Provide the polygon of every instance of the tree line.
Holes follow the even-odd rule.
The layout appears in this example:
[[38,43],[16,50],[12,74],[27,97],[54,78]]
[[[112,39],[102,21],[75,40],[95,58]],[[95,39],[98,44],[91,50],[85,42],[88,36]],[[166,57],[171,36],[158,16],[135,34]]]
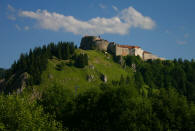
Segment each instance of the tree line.
[[83,92],[77,95],[76,95],[74,91],[62,86],[56,84],[44,90],[42,98],[39,102],[43,107],[45,112],[55,116],[55,120],[60,121],[64,128],[70,130],[77,130],[81,131],[90,130],[96,131],[105,130],[140,130],[153,131],[160,130],[158,131],[171,130],[183,130],[190,131],[195,130],[195,106],[193,102],[187,101],[186,97],[180,94],[176,89],[171,87],[165,88],[161,88],[152,90],[146,87],[144,83],[141,84],[133,77],[128,76],[128,77],[121,76],[121,79],[118,81],[113,81],[107,84],[103,84],[98,87],[88,88]]
[[145,87],[145,84],[141,85],[134,77],[127,77],[121,76],[120,80],[105,84],[95,87],[87,88],[77,95],[74,90],[71,89],[58,84],[51,85],[43,90],[41,97],[38,99],[32,99],[33,94],[37,91],[30,93],[24,92],[20,95],[10,94],[12,95],[0,95],[0,130],[57,130],[82,131],[91,130],[95,131],[106,130],[120,130],[125,131],[127,130],[162,131],[166,130],[191,131],[195,130],[195,106],[193,102],[187,101],[186,97],[180,94],[176,89],[171,87],[167,88],[162,88],[151,90]]
[[5,77],[5,74],[6,70],[2,68],[0,68],[0,79]]
[[81,53],[77,55],[75,54],[76,55],[72,58],[75,60],[75,66],[81,68],[82,68],[88,65],[88,55],[83,53]]
[[192,59],[191,61],[187,60],[182,60],[181,58],[172,60],[163,60],[165,61],[157,60],[151,60],[145,61],[141,60],[137,55],[137,57],[133,56],[127,56],[125,59],[126,65],[130,66],[131,67],[133,63],[136,65],[136,71],[135,75],[139,81],[139,83],[143,83],[148,86],[152,89],[169,88],[174,88],[182,95],[186,96],[188,100],[195,102],[195,61]]
[[[51,43],[47,45],[43,45],[42,47],[37,47],[32,50],[31,48],[29,52],[30,53],[23,53],[21,54],[19,59],[12,64],[11,68],[6,71],[5,75],[5,79],[8,80],[12,75],[18,76],[20,76],[20,74],[26,72],[30,74],[30,79],[29,77],[28,84],[31,85],[36,84],[40,84],[41,80],[41,73],[46,69],[48,61],[48,59],[51,59],[52,57],[56,57],[56,58],[65,60],[69,59],[75,54],[75,50],[77,47],[71,42],[58,42],[57,44]],[[8,85],[10,86],[13,84],[11,83]]]

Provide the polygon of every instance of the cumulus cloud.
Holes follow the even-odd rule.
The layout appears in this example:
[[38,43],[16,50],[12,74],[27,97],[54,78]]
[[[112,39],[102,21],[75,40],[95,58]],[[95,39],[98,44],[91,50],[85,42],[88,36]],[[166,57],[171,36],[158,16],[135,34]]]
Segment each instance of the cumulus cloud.
[[15,24],[15,28],[19,31],[26,30],[24,31],[28,31],[30,29],[29,26],[21,26],[17,24]]
[[15,12],[15,8],[12,6],[8,4],[7,9],[12,12]]
[[16,17],[13,15],[7,15],[7,18],[10,20],[14,20],[12,21],[16,20]]
[[129,7],[129,8],[122,10],[119,16],[122,20],[124,20],[125,23],[130,23],[128,24],[132,27],[139,27],[143,29],[152,29],[155,25],[155,23],[150,17],[144,16],[139,12],[132,7]]
[[187,33],[185,33],[184,36],[184,38],[189,38],[189,34]]
[[118,12],[118,8],[116,6],[112,5],[112,8],[117,12]]
[[168,30],[165,30],[166,35],[167,34],[171,34],[171,31],[167,29]]
[[188,43],[185,41],[177,40],[176,43],[180,45],[184,45]]
[[18,31],[22,30],[21,29],[21,28],[17,23],[15,26]]
[[99,7],[103,9],[107,8],[106,7],[105,5],[101,4],[99,4]]
[[72,16],[65,16],[65,15],[54,12],[49,12],[46,10],[42,10],[38,9],[38,10],[34,12],[32,11],[20,11],[19,16],[34,19],[36,20],[39,27],[45,29],[47,29],[55,31],[63,30],[67,32],[71,32],[75,34],[88,35],[98,35],[107,33],[124,35],[128,33],[130,29],[130,28],[135,27],[148,30],[153,29],[155,26],[155,22],[150,18],[146,16],[144,16],[139,12],[132,7],[123,10],[117,15],[113,17],[109,18],[99,17],[93,18],[87,21],[78,20]]
[[6,14],[8,19],[11,20],[16,20],[15,14],[15,10],[16,11],[14,7],[8,4],[7,9],[7,10]]
[[24,26],[24,30],[27,30],[25,31],[29,30],[29,26]]

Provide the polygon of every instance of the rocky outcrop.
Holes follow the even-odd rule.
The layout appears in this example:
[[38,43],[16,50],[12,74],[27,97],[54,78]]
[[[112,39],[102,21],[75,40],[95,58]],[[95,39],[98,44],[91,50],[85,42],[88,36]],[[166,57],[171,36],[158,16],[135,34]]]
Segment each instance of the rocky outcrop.
[[88,75],[87,78],[88,82],[90,82],[94,80],[94,75]]
[[0,85],[1,89],[1,93],[3,90],[3,92],[8,93],[15,91],[18,93],[21,93],[27,86],[28,78],[29,80],[30,76],[27,72],[25,72],[21,74],[13,74],[11,77],[0,84],[1,86]]
[[0,91],[2,91],[5,84],[5,79],[0,79]]
[[106,83],[107,81],[107,76],[105,74],[101,74],[101,80]]
[[26,72],[25,72],[21,74],[19,78],[20,83],[19,84],[17,89],[17,93],[21,93],[27,86],[27,83],[29,78],[29,74]]
[[52,74],[48,74],[48,78],[51,79],[53,79],[53,75]]
[[92,65],[89,65],[89,69],[95,70],[94,69],[96,68]]

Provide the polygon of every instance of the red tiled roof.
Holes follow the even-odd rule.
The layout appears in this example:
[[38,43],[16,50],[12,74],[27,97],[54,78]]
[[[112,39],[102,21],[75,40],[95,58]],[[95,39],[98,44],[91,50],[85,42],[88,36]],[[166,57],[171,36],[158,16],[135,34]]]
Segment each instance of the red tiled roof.
[[119,45],[119,47],[132,49],[135,48],[141,48],[139,46],[135,46],[123,45]]

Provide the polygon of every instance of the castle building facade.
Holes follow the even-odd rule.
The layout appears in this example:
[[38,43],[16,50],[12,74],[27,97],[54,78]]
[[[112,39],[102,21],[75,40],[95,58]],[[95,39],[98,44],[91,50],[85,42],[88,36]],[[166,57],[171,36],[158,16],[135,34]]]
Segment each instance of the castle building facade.
[[101,37],[95,36],[84,36],[81,41],[80,47],[81,49],[90,50],[97,50],[104,51],[108,52],[117,56],[125,56],[129,55],[138,56],[144,60],[152,59],[153,60],[157,59],[164,60],[164,58],[157,57],[157,56],[152,54],[152,53],[145,51],[141,48],[138,46],[121,45],[114,42],[109,42],[106,40],[99,38]]

